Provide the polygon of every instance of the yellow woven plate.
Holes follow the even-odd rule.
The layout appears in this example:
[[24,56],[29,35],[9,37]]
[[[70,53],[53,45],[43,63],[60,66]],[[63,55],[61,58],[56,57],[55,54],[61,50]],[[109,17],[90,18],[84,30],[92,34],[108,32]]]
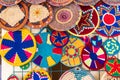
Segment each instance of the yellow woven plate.
[[36,51],[36,42],[33,35],[30,33],[30,31],[24,28],[25,29],[22,29],[18,31],[12,32],[10,31],[5,33],[5,34],[2,39],[0,46],[0,50],[2,58],[8,63],[14,66],[21,66],[28,63],[29,62],[30,62],[34,55]]

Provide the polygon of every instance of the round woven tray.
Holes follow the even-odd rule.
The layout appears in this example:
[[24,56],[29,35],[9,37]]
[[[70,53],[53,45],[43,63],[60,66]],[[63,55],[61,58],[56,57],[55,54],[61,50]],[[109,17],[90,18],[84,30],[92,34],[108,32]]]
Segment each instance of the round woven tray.
[[[52,20],[53,18],[53,10],[51,6],[47,3],[41,3],[43,4],[39,4],[45,6],[49,11],[49,16],[46,18],[40,21],[35,23],[31,23],[29,20],[27,24],[29,27],[36,28],[42,28],[49,24]],[[30,4],[29,7],[31,6]]]
[[15,1],[11,0],[0,0],[0,4],[6,6],[12,6],[17,4],[22,1],[20,0],[13,0]]
[[[25,15],[24,19],[20,20],[18,23],[17,22],[15,26],[10,26],[7,22],[0,18],[0,27],[6,30],[11,31],[15,31],[21,29],[26,23],[28,19],[28,8],[24,2],[20,2],[22,3],[18,4],[20,8],[23,12]],[[0,5],[0,11],[5,10],[3,9],[7,7]]]

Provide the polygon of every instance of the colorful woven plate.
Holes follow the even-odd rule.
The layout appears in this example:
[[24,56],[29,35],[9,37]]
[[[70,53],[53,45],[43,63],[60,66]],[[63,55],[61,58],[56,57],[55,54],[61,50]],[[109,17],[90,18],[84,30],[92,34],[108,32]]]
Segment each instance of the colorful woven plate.
[[22,66],[19,67],[23,70],[27,70],[30,66],[30,63],[28,63]]
[[80,16],[81,10],[78,5],[77,5],[73,3],[67,6],[61,7],[54,7],[53,10],[54,8],[53,12],[55,16],[54,15],[53,21],[48,25],[53,29],[59,31],[65,31],[70,29],[73,28],[76,23],[81,16],[81,14]]
[[93,6],[80,6],[80,8],[81,8],[83,12],[82,11],[82,16],[78,23],[78,25],[77,25],[68,31],[69,33],[75,36],[86,36],[94,32],[99,25],[99,16],[96,10]]
[[81,64],[81,55],[80,57],[83,47],[84,49],[84,44],[81,39],[73,36],[72,35],[69,39],[69,41],[67,45],[63,47],[63,52],[62,56],[61,63],[69,67],[72,67],[77,66]]
[[50,38],[51,41],[53,45],[55,45],[57,47],[63,47],[68,43],[69,39],[69,34],[68,36],[67,32],[59,31],[61,32],[56,31],[52,31]]
[[39,69],[37,70],[33,70],[29,72],[25,75],[23,80],[51,80],[50,76],[49,76],[48,72],[47,72],[43,69]]
[[115,5],[113,6],[117,5],[120,5],[120,0],[102,0],[103,2],[110,5]]
[[25,0],[26,2],[34,4],[38,4],[41,3],[46,2],[46,0]]
[[101,0],[75,0],[74,2],[80,5],[88,6],[93,5],[94,5],[99,1]]
[[29,17],[28,26],[34,28],[40,28],[44,27],[50,23],[53,18],[53,12],[51,11],[53,11],[51,6],[47,3],[42,3],[44,4],[33,5],[29,5]]
[[102,77],[101,80],[120,80],[120,78],[116,78],[111,76],[105,72]]
[[75,67],[75,68],[69,70],[63,73],[59,80],[95,80],[93,76],[87,71],[79,67]]
[[99,2],[96,6],[96,8],[99,14],[100,18],[100,25],[96,31],[97,33],[103,36],[108,37],[114,37],[120,35],[120,24],[119,26],[120,22],[120,6],[111,6],[101,2]]
[[54,6],[64,6],[69,4],[74,0],[47,0],[48,2],[49,3]]
[[6,33],[3,37],[0,45],[1,55],[6,62],[14,66],[21,66],[27,64],[29,62],[30,62],[34,55],[36,51],[36,42],[33,35],[31,34],[29,30],[25,29],[21,29],[21,30],[13,32],[9,31],[10,32],[6,32]]
[[46,68],[51,67],[55,65],[60,62],[62,52],[62,48],[57,48],[51,43],[50,38],[50,33],[49,32],[45,32],[41,33],[41,32],[35,36],[37,43],[38,50],[37,53],[36,52],[34,59],[33,57],[33,62],[37,65],[41,67],[45,67]]
[[12,75],[6,80],[19,80],[17,76],[16,75]]
[[112,56],[118,54],[120,50],[120,45],[118,41],[114,39],[107,39],[103,44],[103,46],[108,56]]
[[120,60],[114,57],[115,58],[110,58],[106,61],[105,65],[105,69],[108,74],[114,77],[120,77]]
[[102,44],[102,38],[99,36],[93,36],[91,39],[91,41],[92,45],[96,47],[100,47]]
[[105,52],[103,47],[96,47],[90,44],[86,46],[85,47],[83,50],[81,55],[82,61],[86,67],[90,69],[91,70],[98,70],[104,67],[105,62],[107,58],[107,56]]
[[0,4],[4,6],[12,6],[17,4],[23,0],[0,0]]
[[28,9],[25,3],[23,2],[21,2],[21,3],[15,6],[9,7],[1,6],[0,4],[0,12],[1,10],[0,15],[0,27],[5,29],[9,31],[14,31],[18,30],[23,27],[26,23],[28,18]]

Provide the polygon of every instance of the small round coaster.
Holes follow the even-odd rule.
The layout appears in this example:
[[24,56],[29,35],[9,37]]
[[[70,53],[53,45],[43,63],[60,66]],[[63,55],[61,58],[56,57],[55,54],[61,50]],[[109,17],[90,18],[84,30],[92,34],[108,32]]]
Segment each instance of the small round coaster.
[[68,43],[69,39],[69,34],[68,36],[67,32],[63,31],[65,32],[61,31],[60,32],[58,31],[54,31],[56,30],[52,31],[50,38],[51,41],[53,45],[55,45],[57,47],[63,47]]
[[27,70],[30,66],[30,63],[28,63],[22,66],[19,67],[23,70]]
[[28,8],[24,2],[21,2],[21,3],[15,6],[7,7],[0,5],[0,12],[1,10],[0,15],[1,13],[0,20],[0,27],[9,31],[15,31],[21,29],[26,23],[28,19]]
[[120,45],[118,41],[114,39],[107,39],[103,44],[103,46],[108,56],[112,56],[118,54],[120,50]]
[[90,44],[86,46],[85,46],[83,50],[81,55],[82,61],[86,67],[90,69],[91,70],[98,70],[103,68],[106,60],[107,58],[107,56],[105,52],[103,47],[96,47]]
[[53,8],[53,12],[55,16],[54,15],[53,21],[48,25],[53,29],[59,31],[65,31],[70,29],[74,27],[74,26],[77,22],[81,16],[80,12],[81,14],[81,10],[78,5],[77,5],[73,3],[70,4],[70,5],[62,7],[55,7]]
[[119,80],[120,78],[113,77],[108,74],[105,72],[102,76],[101,80]]
[[62,74],[59,80],[95,80],[95,79],[92,74],[85,70],[79,67],[76,67],[67,71]]
[[49,76],[48,72],[47,72],[43,69],[39,69],[37,70],[33,70],[29,72],[25,75],[23,80],[51,80],[50,76]]
[[108,59],[105,64],[105,69],[108,74],[114,77],[120,77],[120,70],[119,65],[120,67],[120,60],[114,57],[115,58],[108,58]]
[[73,0],[47,0],[47,2],[54,6],[65,6],[71,3]]
[[33,5],[29,5],[29,17],[28,26],[34,28],[42,28],[49,24],[51,22],[53,18],[53,11],[51,6],[47,3],[42,3],[44,4]]
[[41,67],[48,68],[54,66],[59,63],[61,59],[62,49],[63,48],[58,48],[53,45],[50,40],[50,33],[49,32],[45,32],[41,33],[41,32],[35,36],[37,42],[38,50],[33,59],[33,62],[37,65]]
[[120,0],[102,0],[104,3],[115,6],[116,4],[116,6],[120,4]]
[[6,80],[19,80],[17,76],[13,74]]
[[103,36],[108,37],[115,37],[119,35],[120,35],[120,30],[119,32],[120,26],[119,28],[120,21],[120,17],[119,19],[120,15],[120,6],[111,6],[106,4],[102,2],[98,2],[100,3],[96,4],[96,8],[99,14],[100,20],[100,25],[96,31],[97,33]]
[[21,29],[21,30],[13,32],[12,31],[6,32],[2,39],[0,46],[1,54],[2,58],[8,63],[14,66],[21,66],[27,64],[29,62],[30,62],[34,55],[36,51],[36,42],[33,35],[31,34],[29,30],[25,29]]
[[0,4],[4,6],[12,6],[17,4],[21,2],[23,0],[0,0]]
[[80,37],[81,36],[86,36],[92,33],[96,30],[99,25],[99,16],[95,8],[93,7],[95,6],[79,6],[82,10],[83,11],[82,14],[81,18],[76,26],[69,30],[68,32],[73,35],[76,36]]
[[69,41],[67,45],[63,47],[63,52],[61,62],[63,64],[66,66],[71,67],[77,66],[81,64],[81,55],[80,57],[83,47],[84,49],[84,44],[81,39],[73,36],[72,35],[69,39]]
[[80,5],[87,6],[94,5],[99,1],[101,0],[75,0],[74,2]]
[[96,47],[100,47],[102,44],[102,38],[99,36],[93,36],[91,39],[91,41],[92,45]]
[[37,4],[42,3],[47,1],[45,0],[24,0],[27,2],[33,4]]

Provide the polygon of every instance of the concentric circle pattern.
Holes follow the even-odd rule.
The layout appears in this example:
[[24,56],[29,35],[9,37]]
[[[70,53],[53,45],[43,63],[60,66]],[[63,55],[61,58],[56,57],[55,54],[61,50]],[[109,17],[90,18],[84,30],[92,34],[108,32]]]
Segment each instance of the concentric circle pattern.
[[111,5],[115,5],[116,6],[120,4],[120,0],[101,0],[105,3]]
[[70,3],[72,4],[62,7],[53,7],[54,18],[53,19],[51,23],[49,24],[50,28],[54,29],[52,30],[61,31],[66,31],[72,28],[76,25],[78,21],[81,17],[81,12],[82,12],[78,5],[77,5],[73,3]]
[[42,3],[47,1],[45,0],[24,0],[28,2],[28,3],[37,4]]
[[54,6],[65,6],[71,3],[73,0],[47,0],[48,2],[49,3]]
[[23,0],[0,0],[0,4],[4,6],[12,6],[17,4]]
[[80,5],[86,6],[93,5],[94,5],[99,1],[101,0],[75,0],[74,2]]

